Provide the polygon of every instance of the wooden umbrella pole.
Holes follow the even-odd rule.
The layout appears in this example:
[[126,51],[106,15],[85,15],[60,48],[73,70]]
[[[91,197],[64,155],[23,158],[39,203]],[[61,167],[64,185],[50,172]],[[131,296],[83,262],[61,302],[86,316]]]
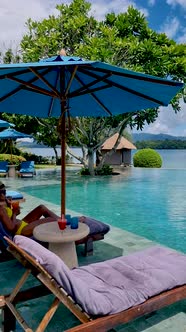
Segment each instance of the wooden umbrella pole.
[[62,113],[61,122],[61,218],[63,214],[64,215],[65,215],[65,211],[66,195],[66,131],[65,114],[66,102],[63,101],[61,104],[62,109],[61,115]]
[[12,157],[13,143],[13,142],[10,138],[10,144],[11,158],[11,165],[13,162]]

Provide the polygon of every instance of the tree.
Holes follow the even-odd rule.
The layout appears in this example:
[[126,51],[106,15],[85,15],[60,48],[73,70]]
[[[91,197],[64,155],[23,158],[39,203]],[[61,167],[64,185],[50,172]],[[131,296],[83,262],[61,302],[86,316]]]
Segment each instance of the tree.
[[[83,164],[85,168],[89,169],[90,176],[95,174],[94,163],[94,158],[95,152],[97,159],[97,170],[99,171],[103,166],[107,155],[113,153],[116,149],[116,148],[120,141],[123,135],[130,137],[125,131],[126,123],[128,123],[128,119],[131,118],[131,114],[129,114],[128,117],[124,116],[122,122],[120,119],[119,123],[116,121],[116,117],[108,118],[77,118],[73,120],[73,125],[71,129],[77,142],[82,149],[82,157],[76,156],[71,150],[67,144],[67,152],[78,160]],[[102,155],[100,150],[105,140],[115,134],[117,131],[120,134],[112,150],[103,156]],[[117,122],[117,126],[113,123]]]
[[[68,55],[75,55],[94,60],[104,61],[116,65],[122,66],[126,68],[151,74],[166,78],[171,77],[178,80],[186,81],[186,45],[177,43],[170,39],[164,34],[155,32],[148,27],[148,23],[145,16],[131,6],[125,13],[109,13],[102,22],[98,22],[94,17],[90,15],[91,4],[83,0],[74,0],[69,4],[63,4],[55,6],[60,14],[57,16],[52,16],[39,22],[33,21],[30,18],[27,22],[28,33],[22,38],[21,47],[23,59],[25,62],[36,61],[44,57],[52,56],[57,53],[61,48],[65,48]],[[74,132],[78,141],[82,146],[83,151],[87,148],[87,163],[92,170],[92,151],[98,151],[100,146],[97,142],[107,138],[108,127],[110,124],[110,133],[118,130],[122,136],[123,129],[129,126],[132,128],[142,129],[145,123],[150,123],[154,122],[158,115],[158,109],[153,109],[131,114],[122,115],[105,121],[106,129],[98,135],[99,130],[95,132],[95,138],[92,140],[90,129],[88,142],[95,141],[95,146],[86,145],[81,136],[87,129],[82,126],[87,122],[82,119],[76,120],[78,125],[78,134]],[[173,108],[176,112],[180,110],[179,100],[183,93],[179,93],[171,102]],[[47,137],[47,131],[42,130],[43,140],[45,133]],[[98,119],[99,125],[103,126],[102,120]],[[90,127],[94,128],[94,119],[92,123]],[[104,131],[105,138],[101,137]],[[50,143],[46,136],[46,142]],[[80,135],[81,139],[77,137]]]

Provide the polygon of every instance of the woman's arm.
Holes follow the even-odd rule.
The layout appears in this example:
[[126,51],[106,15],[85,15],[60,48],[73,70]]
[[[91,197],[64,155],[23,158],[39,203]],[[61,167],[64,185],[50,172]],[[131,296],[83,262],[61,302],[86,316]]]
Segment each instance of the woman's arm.
[[1,221],[3,225],[8,231],[13,232],[15,231],[17,227],[16,224],[16,215],[17,214],[13,213],[12,218],[9,218],[9,217],[6,210],[5,206],[0,206],[0,221]]

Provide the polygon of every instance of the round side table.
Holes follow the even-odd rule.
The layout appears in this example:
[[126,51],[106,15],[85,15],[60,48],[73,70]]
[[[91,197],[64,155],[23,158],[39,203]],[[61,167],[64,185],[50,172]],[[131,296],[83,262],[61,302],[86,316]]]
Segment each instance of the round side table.
[[78,266],[78,262],[76,250],[75,241],[79,240],[85,237],[89,234],[89,227],[85,224],[80,222],[78,229],[71,229],[68,225],[64,230],[60,230],[57,222],[50,222],[45,224],[42,224],[34,228],[33,234],[36,239],[40,241],[47,242],[49,243],[49,249],[60,257],[66,264],[69,268],[73,268]]

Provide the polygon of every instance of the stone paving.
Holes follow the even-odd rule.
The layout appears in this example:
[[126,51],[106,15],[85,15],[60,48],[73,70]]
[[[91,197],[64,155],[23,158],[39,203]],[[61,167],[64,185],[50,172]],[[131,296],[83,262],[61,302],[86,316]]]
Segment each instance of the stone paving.
[[[94,245],[94,256],[82,257],[82,246],[78,246],[77,249],[79,264],[83,265],[104,260],[122,255],[126,255],[130,253],[144,249],[155,244],[155,243],[147,239],[112,226],[110,232],[106,235],[104,240],[95,242]],[[186,332],[186,300],[166,308],[145,317],[140,318],[133,322],[115,328],[116,331],[121,332]],[[13,261],[5,262],[0,264],[0,294],[8,293],[14,285],[15,281],[19,279],[23,269],[14,259]],[[37,324],[42,317],[51,300],[51,296],[47,296],[38,300],[30,301],[20,306],[21,311],[29,322],[31,321],[33,330],[36,328]],[[69,328],[78,324],[77,320],[62,304],[51,321],[46,331],[50,332],[57,331],[64,331]],[[26,198],[26,202],[22,204],[21,217],[22,217],[32,208],[41,203],[45,204],[56,213],[60,215],[60,210],[59,206],[47,202],[43,200],[39,200],[29,195],[24,193],[24,197]],[[8,178],[10,179],[1,180],[12,190],[23,191],[23,186],[34,185],[38,185],[38,179],[17,179],[16,180]],[[16,331],[22,331],[22,329],[17,325]],[[28,282],[28,285],[33,283],[32,277]],[[47,182],[48,183],[55,183],[55,179]],[[75,211],[66,211],[72,214],[76,214]]]

